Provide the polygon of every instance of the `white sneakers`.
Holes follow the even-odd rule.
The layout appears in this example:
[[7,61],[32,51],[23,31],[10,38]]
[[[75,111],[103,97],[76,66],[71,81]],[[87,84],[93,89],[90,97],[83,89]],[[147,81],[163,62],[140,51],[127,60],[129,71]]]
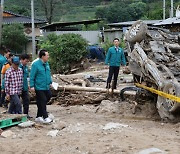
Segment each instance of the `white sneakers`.
[[35,122],[44,123],[44,119],[41,117],[37,117],[36,119],[35,117]]
[[47,124],[51,123],[53,120],[52,119],[48,117],[44,119],[41,117],[37,117],[36,119],[35,117],[35,122],[37,122]]
[[44,119],[44,123],[47,124],[52,122],[52,119],[48,117]]

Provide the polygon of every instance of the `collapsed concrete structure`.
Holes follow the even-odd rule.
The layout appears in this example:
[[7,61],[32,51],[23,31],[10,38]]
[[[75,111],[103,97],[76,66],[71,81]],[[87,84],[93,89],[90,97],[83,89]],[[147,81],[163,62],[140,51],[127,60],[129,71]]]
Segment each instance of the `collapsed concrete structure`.
[[[126,34],[125,37],[127,47],[129,63],[129,67],[134,77],[134,82],[143,84],[149,87],[153,87],[154,89],[158,90],[180,97],[180,33],[175,35],[169,32],[168,30],[159,28],[149,27],[141,21],[138,21],[132,25],[132,26]],[[175,119],[176,115],[180,108],[180,104],[175,101],[162,97],[158,95],[155,95],[156,99],[157,107],[159,114],[162,119]]]

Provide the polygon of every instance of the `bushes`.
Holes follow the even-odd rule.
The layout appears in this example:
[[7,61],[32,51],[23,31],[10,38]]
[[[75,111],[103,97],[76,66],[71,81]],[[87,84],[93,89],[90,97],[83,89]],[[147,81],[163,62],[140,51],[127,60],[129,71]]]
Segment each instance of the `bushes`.
[[50,55],[50,60],[49,60],[51,67],[52,70],[57,73],[62,73],[66,72],[71,69],[72,66],[81,61],[84,56],[87,55],[87,51],[86,49],[87,45],[87,41],[79,35],[77,34],[66,34],[60,35],[58,36],[54,34],[49,34],[46,39],[42,41],[42,42],[40,45],[41,48],[44,48],[48,50]]
[[2,45],[6,46],[9,49],[15,52],[16,53],[20,53],[24,50],[25,46],[25,45],[28,41],[28,40],[24,33],[24,28],[22,24],[13,24],[11,25],[3,25],[2,38]]

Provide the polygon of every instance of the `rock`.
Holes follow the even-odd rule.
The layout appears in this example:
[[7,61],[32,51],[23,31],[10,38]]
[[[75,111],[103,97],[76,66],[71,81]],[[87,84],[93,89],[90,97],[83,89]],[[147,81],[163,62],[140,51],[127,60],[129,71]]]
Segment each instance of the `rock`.
[[56,123],[52,125],[52,129],[62,130],[63,129],[66,127],[66,123],[64,122],[58,122],[60,123]]
[[17,125],[22,128],[30,127],[36,124],[34,123],[36,122],[31,121],[27,121],[19,124]]
[[103,130],[108,130],[120,128],[125,128],[130,127],[128,125],[117,123],[109,122],[111,123],[107,123],[105,126],[104,128],[103,126]]
[[47,136],[56,137],[59,131],[60,130],[51,130],[53,131],[49,131],[47,134]]
[[3,131],[1,134],[1,136],[5,138],[10,137],[16,134],[10,130],[6,130],[8,131]]
[[101,103],[98,108],[97,111],[97,112],[104,113],[104,112],[117,113],[119,114],[120,112],[120,106],[118,101],[112,102],[108,100],[104,100],[102,101],[101,102]]
[[146,149],[139,152],[138,154],[151,154],[155,153],[162,154],[166,154],[166,152],[161,150],[157,148],[148,148],[150,149]]

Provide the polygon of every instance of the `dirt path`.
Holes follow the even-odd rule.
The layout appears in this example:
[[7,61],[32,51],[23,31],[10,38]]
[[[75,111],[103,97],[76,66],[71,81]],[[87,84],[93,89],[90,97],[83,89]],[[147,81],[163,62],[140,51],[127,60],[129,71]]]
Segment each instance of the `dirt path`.
[[[23,128],[13,127],[9,128],[14,134],[13,136],[6,138],[0,137],[0,148],[1,154],[26,154],[24,153],[33,154],[101,154],[108,153],[113,154],[132,154],[140,152],[142,150],[150,148],[157,148],[169,154],[180,154],[180,123],[177,124],[163,123],[160,121],[152,121],[145,117],[139,117],[132,114],[130,115],[107,113],[96,113],[97,107],[92,106],[78,106],[64,107],[52,105],[48,107],[49,112],[55,116],[55,122],[50,125],[43,125],[43,127],[38,129],[33,127],[31,128]],[[59,131],[56,137],[47,136],[47,133],[55,128],[56,129],[62,127],[63,124],[65,128]],[[31,115],[35,116],[36,110],[35,104],[30,106]],[[104,126],[109,123],[112,125],[117,123],[118,127],[113,129],[107,129],[109,128]]]
[[[50,125],[41,125],[37,127],[26,128],[12,127],[5,130],[4,131],[10,130],[15,134],[6,138],[0,137],[0,154],[106,154],[150,154],[146,152],[141,151],[146,149],[154,148],[164,154],[180,154],[180,123],[175,124],[169,123],[164,123],[160,121],[155,107],[147,102],[143,107],[134,114],[132,114],[133,104],[125,102],[107,102],[103,105],[96,106],[90,105],[80,105],[64,107],[55,105],[48,105],[48,111],[55,116],[54,122]],[[80,73],[76,75],[68,75],[69,79],[81,76],[82,77],[88,73],[96,77],[106,80],[108,69],[103,65],[98,65],[92,67],[84,73]],[[37,109],[36,105],[30,105],[30,115],[35,118]],[[106,82],[91,83],[91,87],[105,87]],[[53,130],[58,130],[57,136],[55,137],[48,136],[47,133]],[[123,75],[120,70],[119,81]],[[121,87],[122,82],[119,82],[117,87]],[[0,112],[2,112],[3,108],[0,108]],[[85,92],[79,95],[85,95]],[[127,76],[127,77],[129,81],[129,76]]]

